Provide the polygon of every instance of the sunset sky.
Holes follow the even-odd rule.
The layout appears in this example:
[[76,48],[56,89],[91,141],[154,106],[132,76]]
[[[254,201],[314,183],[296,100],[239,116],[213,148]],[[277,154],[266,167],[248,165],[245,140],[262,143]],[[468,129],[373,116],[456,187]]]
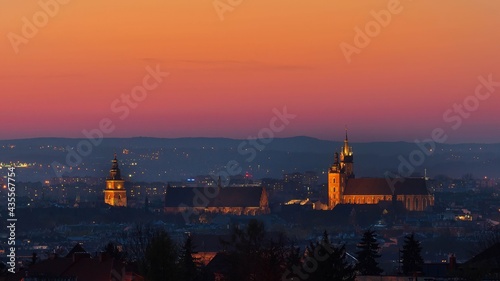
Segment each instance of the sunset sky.
[[[121,1],[68,0],[14,1],[0,0],[0,79],[1,103],[0,139],[43,137],[83,137],[82,130],[97,129],[102,118],[109,118],[117,128],[105,137],[151,136],[156,137],[217,137],[246,138],[269,126],[275,108],[297,115],[276,137],[303,135],[331,140],[342,139],[346,124],[353,142],[414,140],[429,138],[433,129],[442,128],[447,134],[449,143],[472,142],[500,142],[500,85],[484,101],[473,98],[481,76],[500,82],[500,0],[400,0],[397,13],[392,15],[386,26],[372,32],[369,43],[346,59],[340,45],[344,42],[355,47],[356,26],[361,29],[374,24],[373,11],[387,10],[394,0],[241,0],[173,0]],[[153,69],[157,67],[170,74],[122,120],[111,105],[124,94],[129,95],[134,87],[142,85],[148,66]],[[479,104],[470,104],[466,119],[451,111],[447,122],[442,116],[456,104],[475,100]],[[47,17],[40,3],[56,3]],[[37,20],[40,26],[35,32],[26,27],[27,21],[31,24]],[[231,10],[217,10],[232,4]],[[30,30],[28,39],[22,31]]]

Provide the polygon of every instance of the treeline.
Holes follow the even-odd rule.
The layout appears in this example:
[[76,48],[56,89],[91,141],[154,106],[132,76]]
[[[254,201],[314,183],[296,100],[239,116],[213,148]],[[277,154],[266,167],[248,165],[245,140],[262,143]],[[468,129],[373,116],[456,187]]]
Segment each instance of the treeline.
[[[205,266],[194,256],[196,247],[193,243],[191,236],[187,237],[182,245],[177,245],[164,230],[145,225],[137,225],[133,230],[123,234],[119,241],[111,242],[103,249],[108,255],[126,262],[136,268],[137,272],[149,281],[167,281],[171,280],[194,281],[210,281],[215,280],[236,281],[248,281],[305,280],[312,281],[337,280],[354,281],[356,275],[379,275],[384,273],[378,264],[379,252],[380,248],[375,231],[369,230],[365,231],[362,238],[357,247],[356,257],[352,258],[348,257],[345,246],[332,243],[326,230],[320,240],[311,242],[303,249],[297,246],[284,234],[272,234],[266,231],[263,223],[252,219],[247,226],[243,228],[233,227],[230,238],[220,241],[223,246],[224,250],[216,256],[217,261]],[[405,274],[413,274],[422,270],[423,261],[420,254],[421,250],[420,244],[412,234],[406,237],[402,252],[402,268]]]

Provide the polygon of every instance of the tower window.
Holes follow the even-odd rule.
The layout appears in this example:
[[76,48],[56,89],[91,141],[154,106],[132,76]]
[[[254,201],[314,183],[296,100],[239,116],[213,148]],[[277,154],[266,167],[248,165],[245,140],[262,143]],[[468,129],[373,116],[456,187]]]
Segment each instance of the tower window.
[[336,179],[334,177],[333,179],[333,183],[336,183]]

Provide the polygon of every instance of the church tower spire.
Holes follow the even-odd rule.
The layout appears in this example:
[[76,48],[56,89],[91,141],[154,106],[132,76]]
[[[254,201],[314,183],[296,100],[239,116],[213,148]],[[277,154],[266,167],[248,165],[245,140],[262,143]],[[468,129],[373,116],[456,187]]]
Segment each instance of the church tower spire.
[[117,155],[118,154],[114,153],[114,158],[112,161],[112,166],[110,170],[109,177],[108,179],[113,179],[120,180],[122,179],[121,176],[120,170],[118,164]]
[[106,204],[113,206],[117,206],[126,207],[127,205],[127,201],[126,190],[124,186],[124,181],[121,176],[121,172],[119,167],[117,158],[117,154],[115,152],[108,178],[106,180],[106,187],[104,191],[104,200]]
[[348,141],[347,126],[345,129],[345,137],[343,150],[343,154],[346,155],[352,154],[351,152],[350,154],[350,149]]
[[345,132],[345,137],[344,144],[341,151],[340,159],[342,172],[348,177],[346,178],[352,178],[354,177],[353,166],[353,154],[352,149],[349,145],[347,130],[347,126],[346,125]]

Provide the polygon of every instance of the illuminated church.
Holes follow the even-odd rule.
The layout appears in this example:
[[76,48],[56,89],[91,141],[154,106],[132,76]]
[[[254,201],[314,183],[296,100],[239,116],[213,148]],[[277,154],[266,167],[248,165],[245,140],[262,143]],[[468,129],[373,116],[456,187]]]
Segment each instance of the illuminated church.
[[164,213],[203,213],[201,212],[238,215],[253,215],[270,214],[268,195],[265,187],[243,186],[245,187],[222,187],[220,177],[216,187],[192,187],[172,188],[168,185],[165,197],[165,204]]
[[425,178],[405,178],[398,181],[392,186],[388,179],[382,178],[355,178],[353,166],[353,151],[348,142],[347,131],[344,143],[340,155],[336,152],[334,159],[334,164],[329,168],[328,175],[328,208],[332,209],[338,204],[377,204],[381,201],[399,201],[405,206],[406,210],[413,211],[423,211],[428,207],[434,205],[434,196],[429,193]]
[[117,157],[115,152],[114,158],[112,161],[112,166],[110,171],[109,176],[106,180],[106,187],[104,191],[104,199],[105,203],[112,206],[123,207],[127,207],[127,199],[126,190],[124,186],[124,180],[122,179],[120,170],[118,166],[118,162]]

